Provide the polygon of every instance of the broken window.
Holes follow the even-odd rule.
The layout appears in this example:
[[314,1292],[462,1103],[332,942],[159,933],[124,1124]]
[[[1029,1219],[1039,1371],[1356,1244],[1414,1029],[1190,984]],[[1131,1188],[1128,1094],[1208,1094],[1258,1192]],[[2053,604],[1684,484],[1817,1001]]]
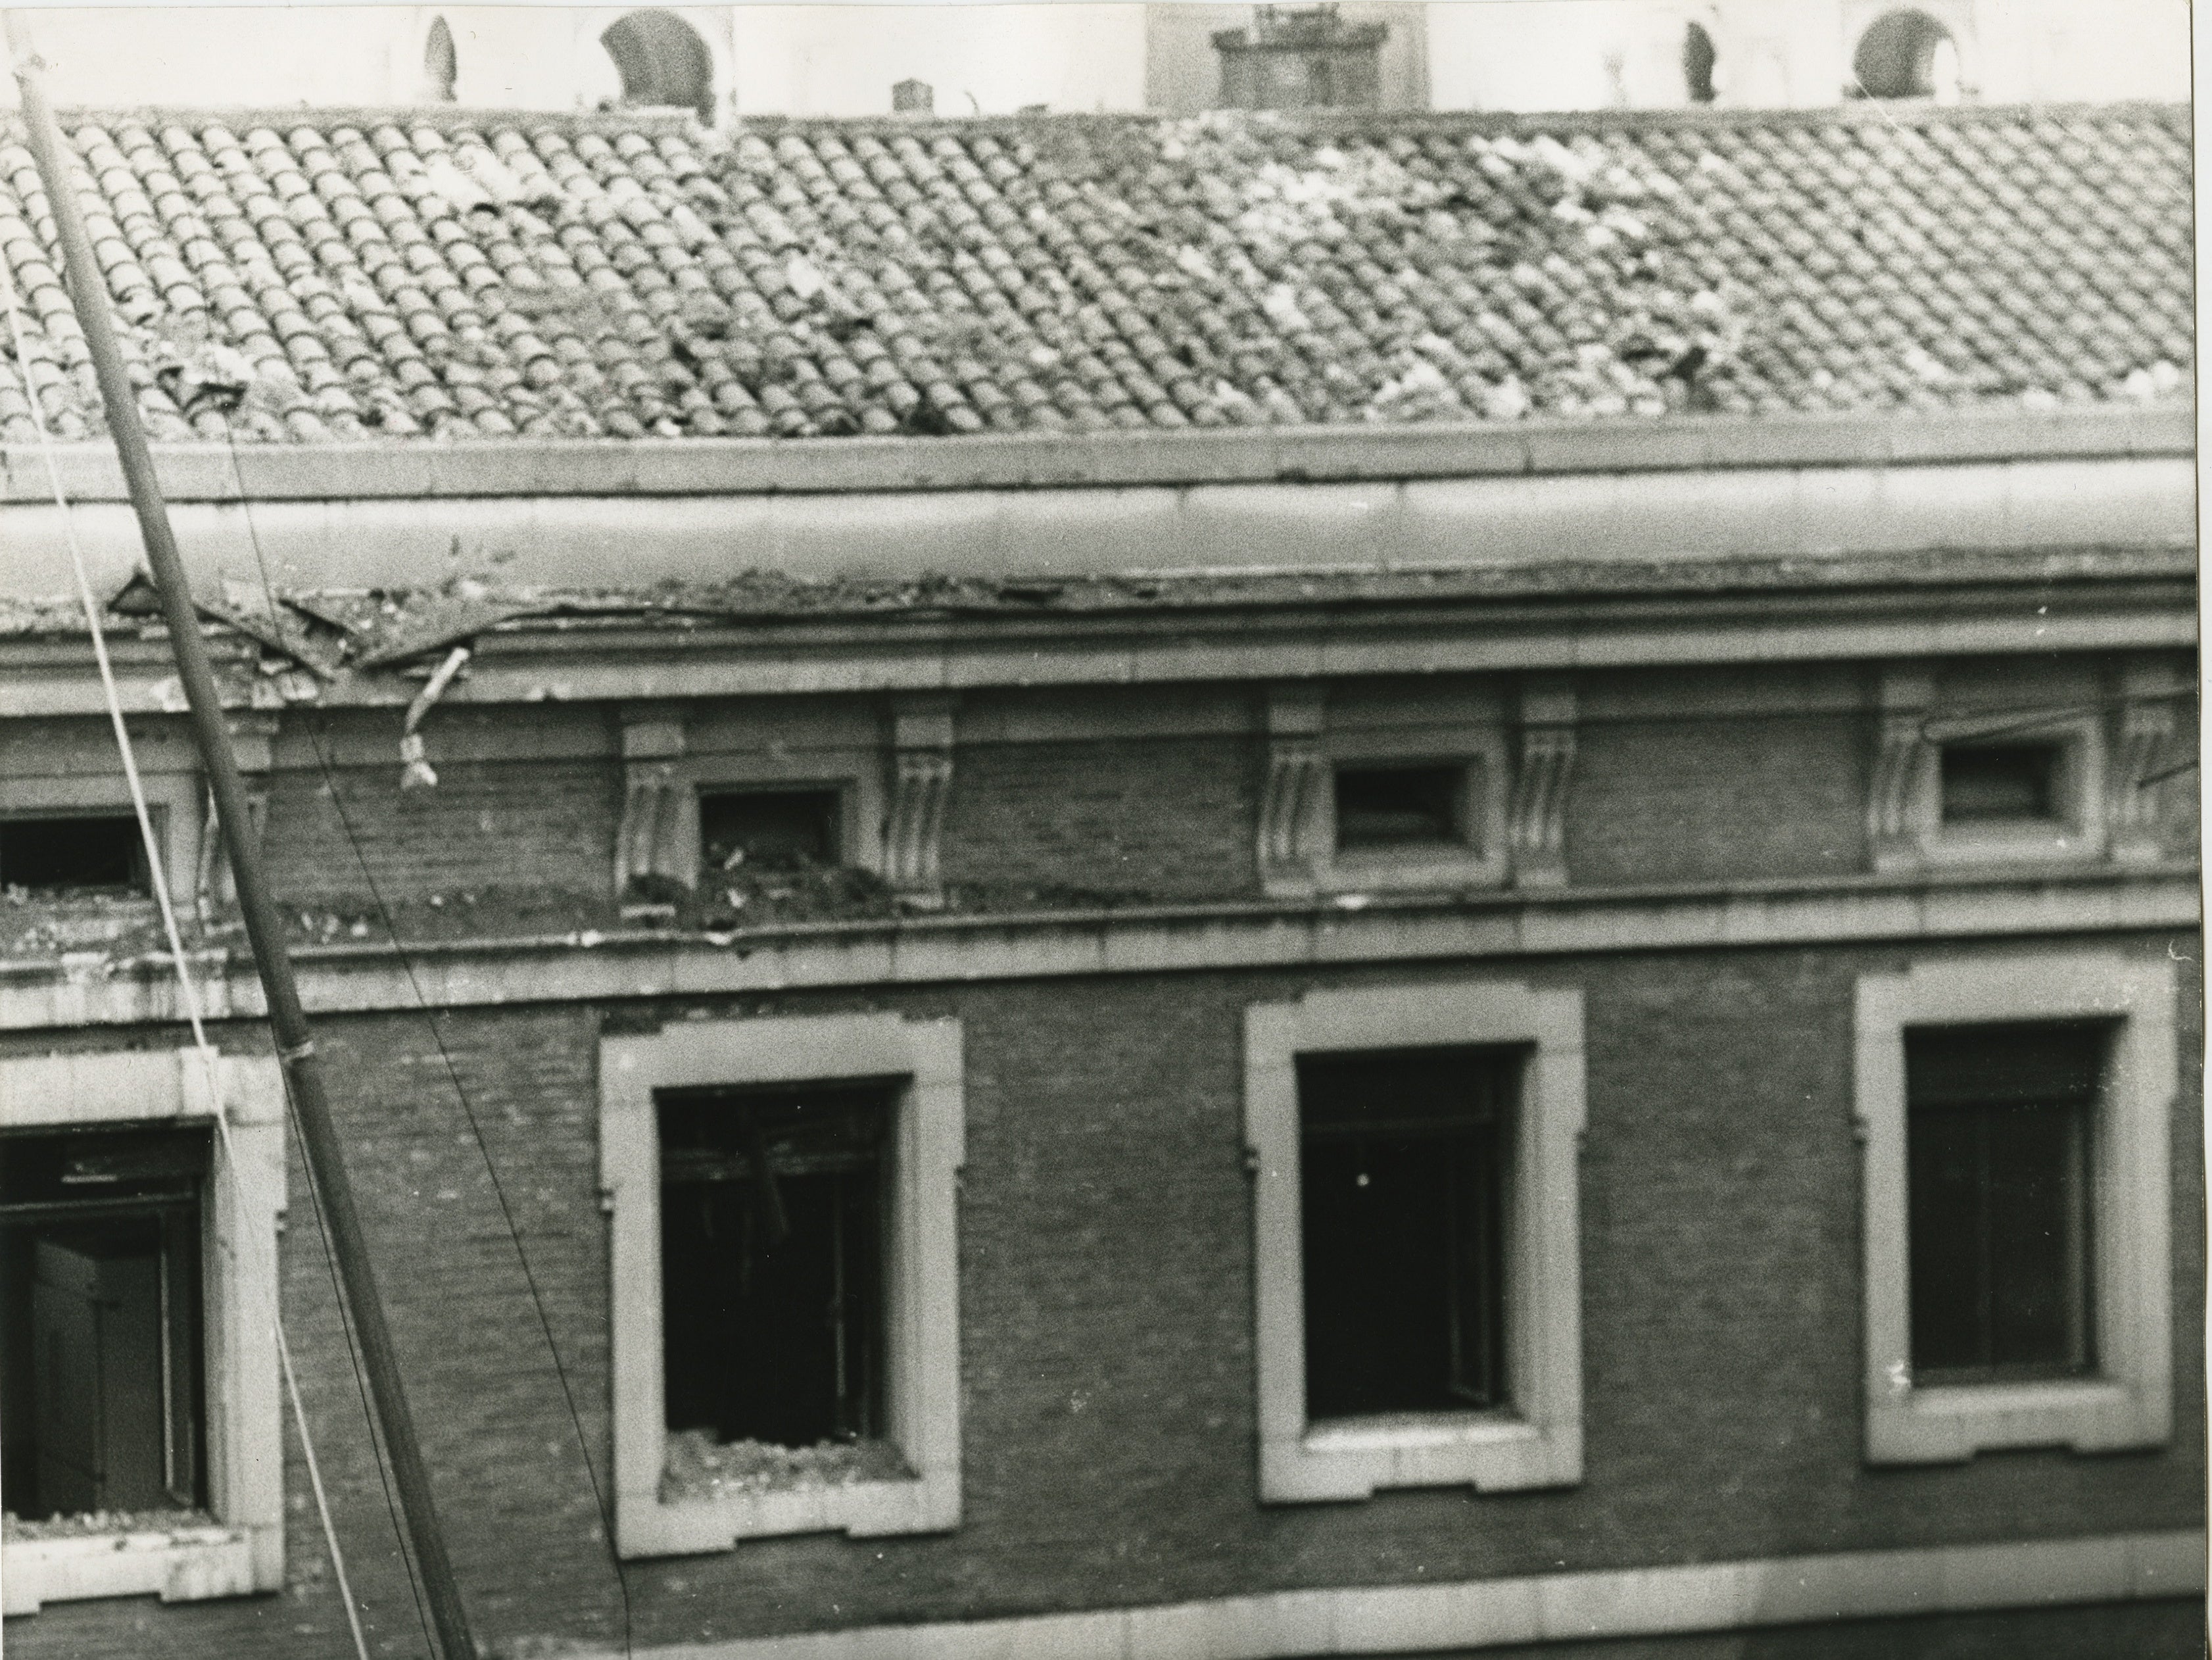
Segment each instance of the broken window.
[[1340,852],[1467,847],[1471,818],[1467,810],[1468,769],[1462,765],[1363,765],[1337,767],[1334,784],[1337,848]]
[[747,871],[795,872],[836,866],[842,855],[841,793],[833,787],[811,789],[706,793],[700,797],[700,842],[708,873]]
[[2092,1146],[2107,1033],[2094,1023],[1917,1030],[1906,1035],[1911,1355],[1915,1375],[1923,1381],[2078,1374],[2094,1366],[2091,1262]]
[[1945,824],[1980,824],[2047,821],[2057,818],[2063,745],[2049,741],[2007,743],[1946,743],[1940,751],[1941,818]]
[[751,1442],[792,1449],[878,1438],[885,1432],[884,1280],[893,1088],[838,1084],[763,1090],[663,1091],[657,1098],[661,1160],[664,1363],[667,1430],[705,1432],[718,1444]]
[[13,889],[41,898],[145,896],[150,892],[150,879],[142,837],[135,818],[129,812],[0,818],[0,889]]
[[1310,1420],[1398,1412],[1502,1408],[1511,1398],[1505,1347],[1506,1174],[1520,1062],[1519,1050],[1485,1048],[1300,1055],[1297,1064],[1301,1146],[1301,1204],[1307,1411]]
[[205,1504],[202,1320],[203,1191],[210,1148],[204,1130],[136,1129],[0,1134],[0,1475],[6,1509],[26,1522],[88,1513],[195,1509]]

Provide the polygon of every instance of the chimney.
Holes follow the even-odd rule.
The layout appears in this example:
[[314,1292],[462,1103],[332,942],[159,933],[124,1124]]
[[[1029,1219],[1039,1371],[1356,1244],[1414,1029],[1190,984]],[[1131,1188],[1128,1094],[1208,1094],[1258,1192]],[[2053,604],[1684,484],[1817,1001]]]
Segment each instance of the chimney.
[[928,114],[933,112],[933,90],[930,84],[919,79],[909,78],[896,83],[892,88],[893,112],[909,114]]

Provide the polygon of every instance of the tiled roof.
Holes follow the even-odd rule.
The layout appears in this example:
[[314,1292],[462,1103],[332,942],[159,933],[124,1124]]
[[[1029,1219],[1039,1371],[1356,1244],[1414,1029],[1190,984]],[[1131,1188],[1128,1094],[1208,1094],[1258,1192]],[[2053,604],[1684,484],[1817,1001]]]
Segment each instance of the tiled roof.
[[[653,119],[299,112],[274,118],[73,117],[97,255],[135,337],[143,406],[155,438],[307,442],[391,437],[928,435],[1611,416],[2048,405],[2185,398],[2191,357],[2189,119],[2181,109],[2117,106],[1568,117],[1089,118],[750,124],[725,136]],[[63,293],[50,214],[19,128],[0,127],[0,247],[34,328],[27,365],[0,350],[0,442],[31,440],[26,379],[67,439],[101,429],[86,350]]]

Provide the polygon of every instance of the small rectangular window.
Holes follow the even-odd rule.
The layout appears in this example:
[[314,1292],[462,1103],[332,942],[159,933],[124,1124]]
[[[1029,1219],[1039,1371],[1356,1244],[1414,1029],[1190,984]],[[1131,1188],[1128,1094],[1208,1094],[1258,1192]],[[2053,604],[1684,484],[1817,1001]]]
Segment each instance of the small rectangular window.
[[1466,847],[1469,841],[1465,799],[1468,771],[1465,766],[1426,764],[1413,766],[1340,766],[1334,772],[1335,840],[1340,852]]
[[2062,748],[2053,742],[1995,744],[1947,744],[1941,748],[1941,817],[1946,825],[2048,822],[2057,818]]
[[834,788],[702,793],[700,800],[700,837],[703,860],[709,872],[734,873],[743,869],[772,872],[794,872],[836,866],[842,862],[840,792]]
[[665,1397],[669,1431],[702,1432],[719,1445],[745,1442],[787,1449],[871,1440],[884,1435],[884,1262],[893,1091],[885,1086],[836,1085],[771,1090],[665,1091],[659,1096]]
[[1909,1232],[1911,1346],[1914,1375],[1923,1381],[2063,1376],[2088,1372],[2094,1365],[2091,1261],[2094,1134],[2106,1032],[2094,1024],[1919,1030],[1907,1033]]
[[0,1135],[0,1450],[5,1509],[27,1523],[84,1514],[192,1510],[206,1504],[202,1340],[203,1187],[210,1149],[204,1131],[106,1130]]
[[1505,1172],[1520,1057],[1513,1049],[1449,1049],[1300,1055],[1297,1064],[1301,1143],[1301,1207],[1309,1418],[1501,1408],[1510,1398],[1504,1347]]
[[0,887],[46,898],[145,896],[151,889],[142,837],[134,816],[125,812],[0,818]]

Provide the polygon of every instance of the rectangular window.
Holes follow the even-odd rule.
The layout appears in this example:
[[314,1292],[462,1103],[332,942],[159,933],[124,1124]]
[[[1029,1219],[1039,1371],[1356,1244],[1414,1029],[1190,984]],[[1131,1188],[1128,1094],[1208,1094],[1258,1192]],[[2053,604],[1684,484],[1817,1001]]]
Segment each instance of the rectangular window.
[[1468,768],[1456,765],[1339,766],[1334,775],[1336,840],[1339,852],[1465,847],[1468,844],[1470,817],[1466,806]]
[[143,839],[133,814],[119,813],[0,818],[0,889],[18,890],[44,898],[144,896],[151,890]]
[[1947,826],[2046,822],[2057,818],[2063,750],[2056,742],[2040,741],[1995,744],[1946,744],[1940,751],[1941,820]]
[[1303,1055],[1297,1058],[1307,1410],[1310,1419],[1501,1408],[1509,1401],[1505,1337],[1505,1185],[1518,1051],[1493,1049]]
[[700,798],[700,844],[708,872],[735,873],[744,868],[768,872],[795,872],[833,866],[842,863],[840,792],[835,788],[702,793]]
[[1906,1036],[1911,1335],[1913,1374],[1924,1382],[2075,1376],[2094,1370],[2092,1154],[2107,1031],[2098,1024],[2073,1023],[1911,1030]]
[[827,1085],[781,1089],[662,1091],[658,1099],[663,1187],[661,1205],[666,1428],[708,1437],[712,1444],[805,1448],[874,1439],[884,1434],[884,1242],[890,1191],[888,1139],[895,1092],[883,1086]]
[[135,1128],[0,1135],[0,1475],[6,1510],[27,1523],[98,1512],[190,1511],[206,1505],[202,1324],[203,1192],[210,1152],[205,1129]]

